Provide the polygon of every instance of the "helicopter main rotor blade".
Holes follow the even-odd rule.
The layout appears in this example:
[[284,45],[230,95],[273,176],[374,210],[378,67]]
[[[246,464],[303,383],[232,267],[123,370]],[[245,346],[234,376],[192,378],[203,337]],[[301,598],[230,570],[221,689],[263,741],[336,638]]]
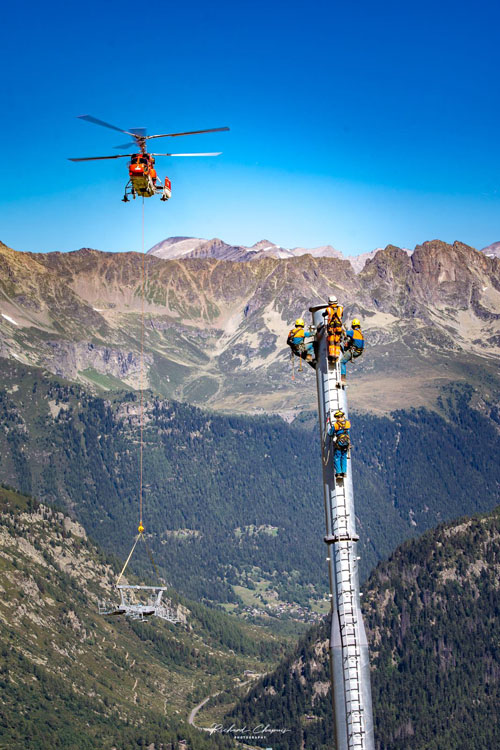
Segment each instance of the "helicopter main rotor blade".
[[78,119],[82,119],[87,121],[116,131],[121,132],[134,137],[136,134],[133,132],[124,130],[106,122],[89,115],[78,116]]
[[120,154],[118,155],[103,156],[95,157],[71,158],[67,159],[75,162],[83,161],[96,160],[101,160],[121,158],[131,158],[134,154]]
[[114,146],[115,149],[124,149],[132,147],[136,148],[140,145],[140,141],[143,140],[147,132],[147,128],[131,128],[130,133],[134,135],[135,140],[133,142],[129,142],[125,144]]
[[138,148],[138,146],[137,142],[128,142],[128,143],[116,146],[115,146],[112,148],[119,149],[124,149],[134,147],[134,148]]
[[181,157],[186,157],[209,156],[217,156],[222,154],[222,152],[209,152],[205,153],[152,153],[149,155],[158,156]]
[[163,137],[172,137],[183,136],[187,135],[209,133],[213,132],[230,131],[229,127],[223,127],[219,128],[210,129],[202,130],[177,133],[162,134],[145,136],[146,139],[149,139]]

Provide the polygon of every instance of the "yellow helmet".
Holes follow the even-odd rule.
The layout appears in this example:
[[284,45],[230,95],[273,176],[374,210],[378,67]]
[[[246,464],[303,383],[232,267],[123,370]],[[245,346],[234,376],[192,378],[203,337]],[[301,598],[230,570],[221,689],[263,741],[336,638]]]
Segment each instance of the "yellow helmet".
[[351,324],[353,328],[354,327],[360,327],[361,323],[360,323],[359,319],[355,318],[356,319],[353,319]]
[[295,325],[299,327],[303,327],[305,326],[305,322],[302,318],[298,318],[295,322]]
[[337,410],[334,414],[335,417],[338,418],[342,417],[344,416],[344,412],[341,410]]

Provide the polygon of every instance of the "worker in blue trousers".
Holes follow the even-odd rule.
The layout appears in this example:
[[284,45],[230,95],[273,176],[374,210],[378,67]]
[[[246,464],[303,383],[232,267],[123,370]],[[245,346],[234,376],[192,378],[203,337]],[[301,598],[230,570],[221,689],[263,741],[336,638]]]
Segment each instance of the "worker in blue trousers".
[[364,348],[364,339],[360,322],[357,318],[353,318],[351,325],[353,327],[345,332],[345,339],[343,347],[343,355],[341,361],[341,379],[344,384],[346,380],[346,363],[359,357],[363,354]]
[[311,366],[315,367],[315,362],[314,341],[315,333],[312,331],[305,331],[305,322],[302,318],[298,318],[295,323],[295,327],[288,334],[287,344],[291,347],[293,353],[298,356],[307,361]]
[[349,430],[351,426],[350,421],[345,418],[345,413],[341,410],[337,410],[334,414],[335,422],[328,428],[328,435],[332,438],[334,447],[334,467],[337,478],[345,478],[347,471],[347,457],[350,444]]

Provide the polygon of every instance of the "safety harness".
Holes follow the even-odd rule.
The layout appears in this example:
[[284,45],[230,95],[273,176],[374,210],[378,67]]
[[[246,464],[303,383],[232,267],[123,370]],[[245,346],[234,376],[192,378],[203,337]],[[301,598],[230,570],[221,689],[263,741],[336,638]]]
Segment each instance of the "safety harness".
[[349,429],[346,426],[347,420],[336,421],[334,428],[339,424],[339,428],[344,431],[339,434],[335,434],[335,445],[337,450],[346,451],[350,448],[350,438],[348,432],[345,430]]
[[[336,306],[331,306],[326,310],[332,310],[332,315],[328,322],[328,328],[337,329],[342,327],[342,322],[343,308],[338,305]],[[339,315],[339,310],[341,311]]]
[[336,437],[336,444],[337,448],[343,451],[347,450],[349,448],[350,444],[350,439],[348,433],[344,433],[339,435]]
[[362,355],[364,350],[364,338],[362,332],[357,329],[353,329],[353,336],[347,336],[347,343],[345,349],[352,352],[352,358],[358,357]]

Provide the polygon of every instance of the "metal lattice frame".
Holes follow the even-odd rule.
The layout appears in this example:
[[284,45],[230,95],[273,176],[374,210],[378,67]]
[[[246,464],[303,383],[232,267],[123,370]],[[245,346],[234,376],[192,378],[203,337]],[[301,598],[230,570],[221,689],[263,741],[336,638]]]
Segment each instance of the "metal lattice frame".
[[[111,602],[103,602],[99,604],[99,614],[107,616],[118,616],[122,615],[131,619],[143,621],[153,616],[172,623],[179,623],[180,619],[177,612],[172,606],[171,601],[162,597],[168,588],[157,586],[121,585],[116,586],[120,593],[120,604],[116,605]],[[151,592],[146,603],[134,601],[133,593],[143,591]]]

